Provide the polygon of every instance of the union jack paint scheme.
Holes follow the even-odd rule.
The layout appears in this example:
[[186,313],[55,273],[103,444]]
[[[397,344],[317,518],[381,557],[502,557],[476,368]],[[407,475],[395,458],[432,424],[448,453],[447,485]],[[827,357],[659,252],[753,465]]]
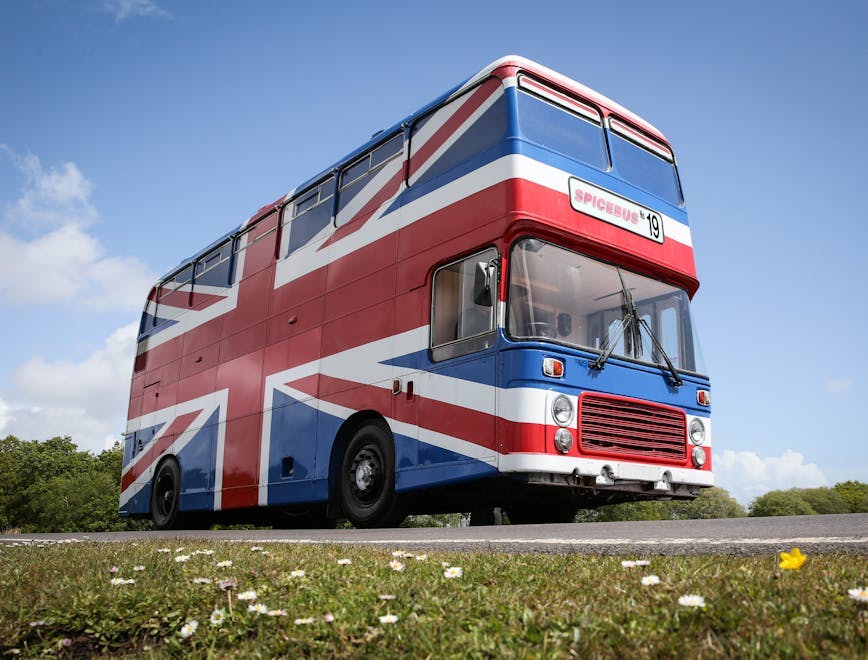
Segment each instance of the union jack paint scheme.
[[649,497],[691,498],[711,484],[710,390],[695,340],[688,302],[698,288],[689,228],[672,148],[659,130],[605,97],[538,64],[513,56],[502,58],[278,200],[179,266],[152,288],[143,311],[131,388],[120,497],[120,514],[152,518],[163,528],[194,522],[209,511],[271,517],[275,524],[327,524],[342,516],[359,526],[396,525],[407,512],[464,511],[503,506],[514,523],[569,520],[579,507]]

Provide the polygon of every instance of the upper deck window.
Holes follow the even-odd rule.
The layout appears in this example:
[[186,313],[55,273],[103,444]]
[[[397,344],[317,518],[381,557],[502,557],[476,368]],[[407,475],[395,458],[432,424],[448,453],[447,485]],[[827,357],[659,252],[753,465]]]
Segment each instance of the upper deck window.
[[224,286],[230,282],[230,262],[232,251],[231,241],[227,241],[196,261],[195,268],[195,280],[194,289],[200,285],[215,286]]
[[[335,191],[335,177],[331,176],[324,181],[299,195],[292,204],[292,218],[289,228],[289,245],[287,254],[291,254],[306,244],[331,224],[333,209],[332,199]],[[289,221],[288,208],[284,213],[284,222]]]
[[588,103],[563,93],[526,76],[520,76],[519,81],[518,112],[521,131],[530,140],[548,149],[603,170],[607,169],[609,165],[601,113]]
[[[344,167],[340,174],[340,178],[338,198],[338,212],[335,221],[336,226],[341,226],[356,216],[355,212],[347,213],[342,212],[367,185],[384,172],[388,173],[382,183],[385,184],[388,180],[397,175],[400,167],[400,162],[395,162],[403,153],[404,136],[402,132],[394,135],[385,142],[369,151],[357,160]],[[386,163],[392,163],[388,168]]]
[[677,206],[681,205],[683,201],[672,151],[666,145],[619,120],[611,118],[609,122],[611,141],[612,160],[617,172],[627,181]]
[[392,158],[403,153],[403,134],[398,134],[382,145],[365,154],[362,158],[344,169],[341,175],[341,190],[343,190],[352,183],[358,180],[374,170]]

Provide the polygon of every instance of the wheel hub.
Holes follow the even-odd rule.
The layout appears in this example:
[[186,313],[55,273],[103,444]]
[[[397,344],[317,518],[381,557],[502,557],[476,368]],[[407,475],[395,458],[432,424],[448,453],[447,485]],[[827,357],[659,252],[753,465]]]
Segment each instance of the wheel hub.
[[364,449],[358,453],[353,462],[351,468],[351,475],[358,496],[363,499],[368,499],[375,493],[379,485],[381,474],[381,467],[377,455],[369,449]]
[[363,492],[370,490],[375,484],[378,470],[376,465],[369,459],[364,459],[357,464],[355,468],[355,480],[357,488]]

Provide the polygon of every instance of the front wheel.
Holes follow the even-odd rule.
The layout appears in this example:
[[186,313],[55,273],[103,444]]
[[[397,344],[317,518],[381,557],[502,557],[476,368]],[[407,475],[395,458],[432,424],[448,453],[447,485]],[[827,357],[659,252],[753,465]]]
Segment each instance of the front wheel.
[[357,528],[386,527],[398,526],[405,516],[395,491],[395,451],[391,432],[384,422],[376,420],[364,425],[357,430],[348,444],[342,460],[340,487],[343,510],[350,522]]
[[156,529],[163,530],[175,528],[179,521],[180,475],[180,471],[177,461],[173,458],[168,458],[159,465],[153,483],[151,498],[151,515]]

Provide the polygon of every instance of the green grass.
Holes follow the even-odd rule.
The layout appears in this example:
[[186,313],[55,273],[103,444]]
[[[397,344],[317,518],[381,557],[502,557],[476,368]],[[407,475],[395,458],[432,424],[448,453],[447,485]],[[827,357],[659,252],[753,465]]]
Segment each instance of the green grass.
[[[777,557],[651,557],[649,566],[622,567],[620,558],[596,556],[429,552],[426,560],[403,557],[404,571],[391,570],[392,551],[357,547],[262,544],[268,555],[245,543],[182,541],[170,546],[163,540],[134,543],[88,543],[0,548],[0,655],[117,655],[225,657],[365,656],[456,657],[866,657],[867,651],[868,606],[848,597],[848,590],[868,583],[864,556],[841,554],[811,556],[798,571],[780,571]],[[276,617],[249,612],[238,594],[255,589],[259,602],[288,614]],[[687,593],[705,597],[705,608],[688,608],[677,603]],[[443,562],[464,569],[461,578],[445,579]],[[180,635],[183,624],[197,619],[199,627],[187,640]],[[209,620],[214,609],[225,611],[224,624],[213,627]],[[216,582],[231,577],[238,587],[224,591]],[[659,585],[642,586],[642,576],[659,575]],[[135,584],[112,586],[112,577],[135,579]],[[380,623],[379,616],[397,615],[396,623]],[[232,560],[231,568],[217,568],[221,560]],[[212,579],[210,584],[194,584],[196,577]],[[190,555],[187,562],[175,562],[177,555]],[[350,558],[352,565],[337,565],[340,558]],[[310,617],[314,623],[296,624],[295,620]],[[292,577],[293,570],[305,570],[304,577]],[[213,549],[214,555],[193,553]]]

